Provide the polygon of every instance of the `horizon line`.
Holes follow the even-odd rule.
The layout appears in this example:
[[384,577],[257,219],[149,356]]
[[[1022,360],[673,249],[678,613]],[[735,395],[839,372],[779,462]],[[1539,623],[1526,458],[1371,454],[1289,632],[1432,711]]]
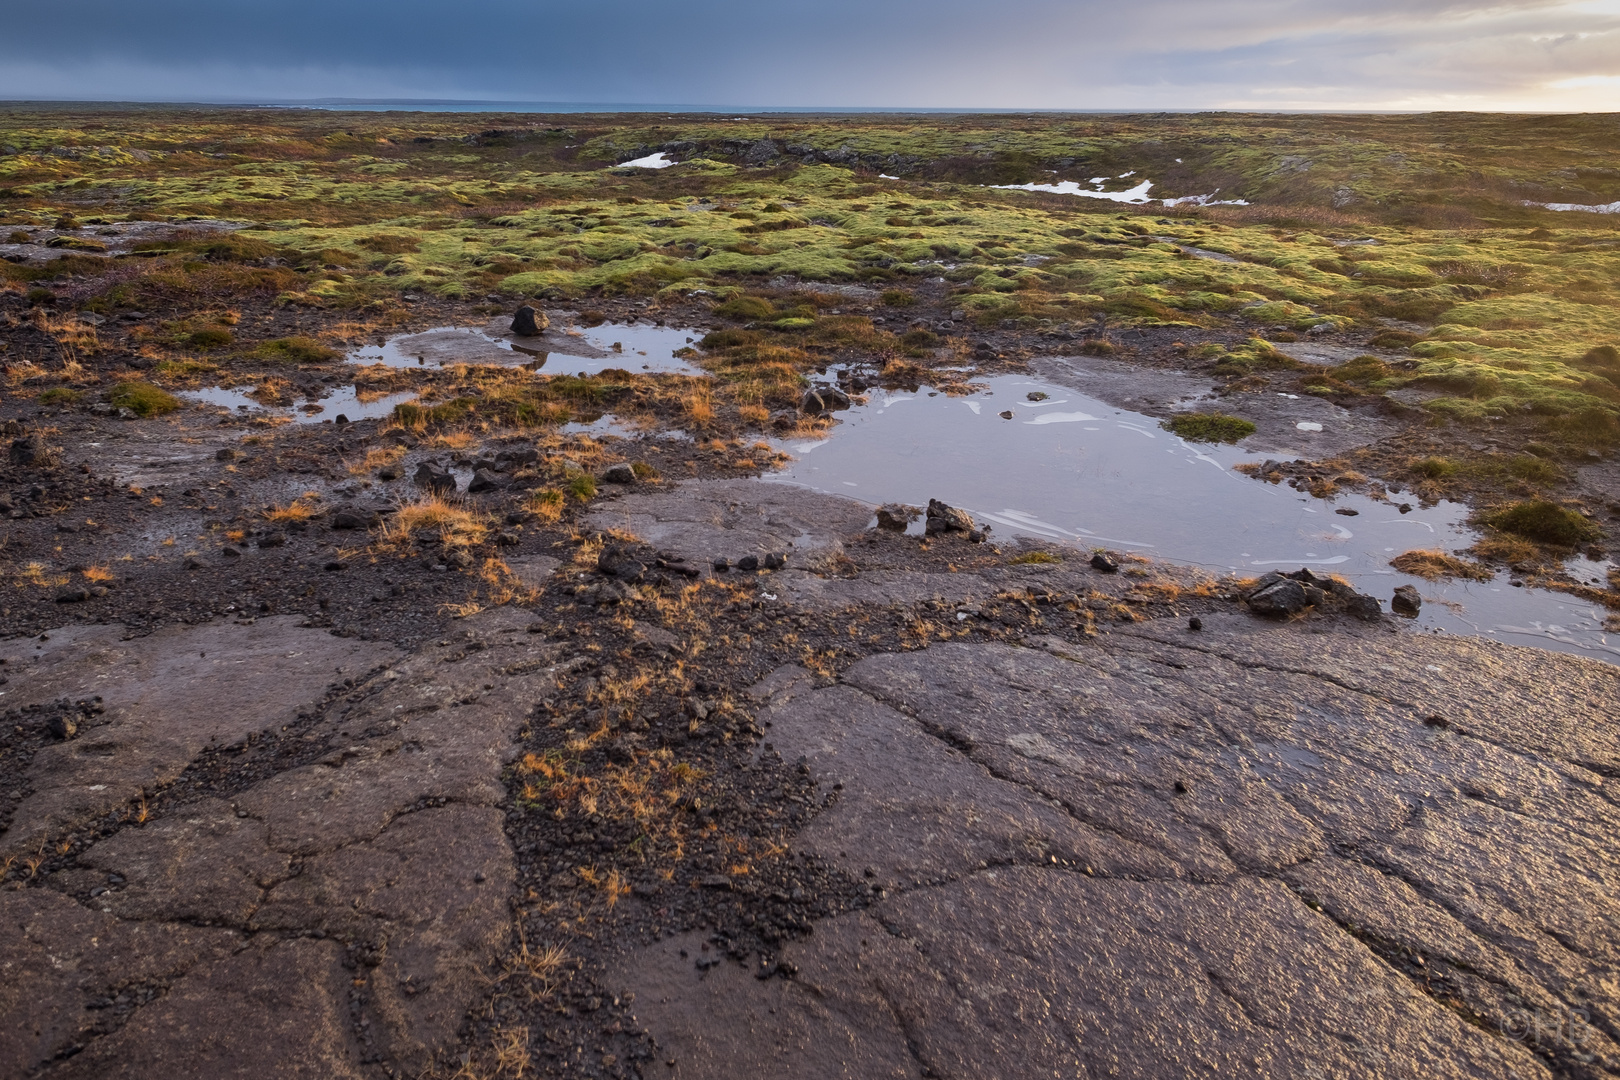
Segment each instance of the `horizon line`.
[[1250,114],[1267,115],[1374,115],[1403,116],[1433,114],[1599,116],[1614,115],[1616,111],[1542,109],[1348,108],[1324,108],[1181,106],[1095,108],[1079,107],[723,105],[681,103],[579,102],[508,99],[405,97],[373,98],[328,97],[308,98],[259,98],[210,101],[128,98],[17,97],[0,99],[0,107],[37,105],[128,106],[273,109],[342,112],[498,112],[545,114],[592,113],[640,115],[668,112],[698,115],[748,114],[758,116],[790,114],[955,115],[1004,115],[1027,114],[1056,115]]

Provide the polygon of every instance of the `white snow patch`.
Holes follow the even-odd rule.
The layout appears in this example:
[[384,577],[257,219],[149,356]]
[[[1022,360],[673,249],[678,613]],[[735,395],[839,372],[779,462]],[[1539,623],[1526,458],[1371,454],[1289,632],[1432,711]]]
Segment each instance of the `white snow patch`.
[[1570,212],[1585,212],[1601,214],[1615,214],[1620,213],[1620,201],[1607,204],[1549,203],[1527,202],[1522,203],[1528,207],[1537,207],[1555,211]]
[[623,168],[628,167],[638,168],[661,169],[669,167],[677,163],[666,157],[665,152],[659,152],[648,156],[621,163],[617,167]]

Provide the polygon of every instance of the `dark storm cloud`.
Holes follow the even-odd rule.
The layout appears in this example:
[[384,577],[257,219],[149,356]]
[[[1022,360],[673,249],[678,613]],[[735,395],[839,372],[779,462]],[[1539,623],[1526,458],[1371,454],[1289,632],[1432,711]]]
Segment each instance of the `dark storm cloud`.
[[831,0],[813,5],[705,0],[677,4],[621,0],[586,5],[512,0],[445,2],[353,0],[57,0],[51,4],[12,5],[0,34],[0,96],[228,100],[413,96],[565,101],[748,104],[1047,107],[1365,107],[1591,105],[1611,95],[1620,69],[1620,0],[1550,0],[1494,4],[1451,0],[1366,0],[1355,5],[1319,0],[1139,0],[1134,3],[1043,0]]

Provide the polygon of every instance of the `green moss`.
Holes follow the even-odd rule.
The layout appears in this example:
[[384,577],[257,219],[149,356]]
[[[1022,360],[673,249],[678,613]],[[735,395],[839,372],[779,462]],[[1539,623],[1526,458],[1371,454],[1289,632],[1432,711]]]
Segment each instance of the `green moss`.
[[1442,479],[1456,475],[1459,470],[1457,463],[1451,459],[1430,456],[1414,461],[1410,467],[1414,474],[1427,479]]
[[38,403],[44,405],[66,405],[78,402],[83,396],[82,392],[68,387],[57,387],[43,391],[37,398]]
[[1485,523],[1493,527],[1536,542],[1561,547],[1574,547],[1596,539],[1602,534],[1597,526],[1575,512],[1547,501],[1528,501],[1514,504],[1504,509],[1485,516]]
[[119,383],[109,392],[108,401],[114,408],[127,409],[142,418],[149,418],[166,414],[182,407],[180,400],[163,389],[143,381],[133,380]]
[[171,359],[161,361],[153,368],[157,373],[175,377],[186,377],[217,372],[220,365],[208,361],[188,359]]
[[204,328],[186,335],[185,344],[198,348],[217,348],[229,346],[234,343],[234,338],[231,332],[223,328]]
[[1161,423],[1161,427],[1185,439],[1192,441],[1235,443],[1256,432],[1256,425],[1248,420],[1224,414],[1195,412],[1179,414]]
[[331,362],[342,358],[343,354],[308,337],[296,336],[260,342],[250,354],[260,360],[279,363],[310,364]]
[[595,478],[587,473],[579,473],[570,477],[567,482],[567,490],[571,493],[581,502],[587,502],[597,494],[597,484]]

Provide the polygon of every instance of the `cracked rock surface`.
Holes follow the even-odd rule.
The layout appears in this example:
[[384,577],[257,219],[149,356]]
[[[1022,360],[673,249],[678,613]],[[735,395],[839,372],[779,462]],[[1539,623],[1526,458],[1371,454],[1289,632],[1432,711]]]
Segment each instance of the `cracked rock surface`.
[[[557,647],[525,631],[522,615],[498,611],[471,618],[454,639],[406,657],[390,646],[339,639],[285,619],[179,628],[125,643],[111,627],[86,627],[55,633],[12,662],[37,673],[27,692],[46,700],[70,685],[102,692],[110,720],[35,756],[25,796],[2,843],[23,850],[43,826],[87,829],[77,860],[36,887],[0,891],[0,1005],[9,1035],[0,1041],[0,1076],[362,1076],[371,1062],[418,1073],[455,1034],[486,986],[489,968],[508,945],[513,862],[503,828],[501,775],[528,710],[554,677]],[[196,764],[206,753],[248,754],[250,733],[297,743],[266,776],[212,780]],[[128,801],[153,780],[176,781],[144,821]],[[141,769],[120,779],[98,763],[106,745]],[[106,788],[81,798],[89,780]]]
[[786,761],[802,759],[831,803],[794,842],[872,881],[873,905],[829,920],[782,952],[797,976],[762,985],[739,967],[693,968],[676,937],[624,955],[610,975],[637,996],[639,1016],[688,1076],[753,1076],[1598,1076],[1620,1071],[1614,1018],[1620,1014],[1620,858],[1615,855],[1615,672],[1604,665],[1465,639],[1304,634],[1219,615],[1197,636],[1166,620],[1118,630],[1105,645],[954,643],[865,658],[828,686],[786,667],[760,685],[770,742]]

